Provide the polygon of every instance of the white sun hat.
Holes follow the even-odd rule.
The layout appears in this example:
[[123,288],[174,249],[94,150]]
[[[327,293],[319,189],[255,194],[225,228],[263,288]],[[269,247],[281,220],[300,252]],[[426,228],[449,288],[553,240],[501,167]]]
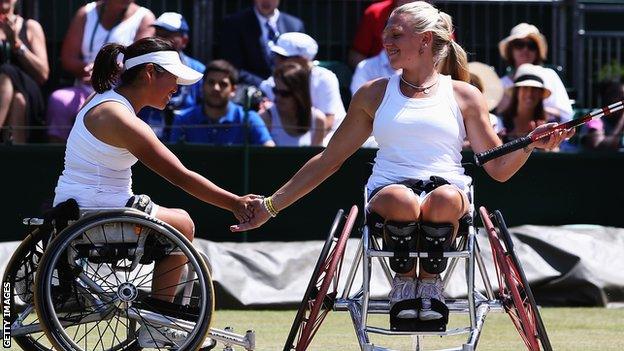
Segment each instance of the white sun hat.
[[499,52],[502,58],[508,61],[510,60],[507,56],[507,47],[513,40],[520,39],[528,38],[533,40],[537,44],[539,56],[540,56],[541,60],[545,60],[547,55],[548,47],[545,37],[541,34],[539,30],[536,26],[526,23],[520,23],[512,28],[509,36],[505,38],[499,42]]
[[547,98],[551,95],[551,91],[545,87],[544,82],[544,68],[540,66],[527,63],[519,66],[514,76],[514,85],[508,89],[510,90],[518,87],[530,87],[541,88],[543,91],[543,99]]
[[192,85],[199,81],[203,76],[203,74],[183,64],[180,59],[179,53],[176,51],[157,51],[127,59],[124,64],[124,69],[128,70],[136,66],[146,63],[152,63],[156,64],[177,77],[177,84],[182,85]]
[[288,57],[299,56],[311,61],[316,55],[318,51],[318,44],[314,39],[305,33],[293,32],[290,32],[280,35],[275,43],[270,45],[271,51],[282,56]]

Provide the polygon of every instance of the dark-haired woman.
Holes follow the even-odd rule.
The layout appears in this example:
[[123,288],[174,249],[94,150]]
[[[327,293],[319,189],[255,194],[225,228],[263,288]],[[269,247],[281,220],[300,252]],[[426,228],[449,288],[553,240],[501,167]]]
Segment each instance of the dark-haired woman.
[[[513,69],[500,79],[505,89],[512,87],[514,83],[514,78],[516,75],[516,70],[522,65],[528,63],[535,65],[539,65],[543,67],[543,78],[545,87],[550,90],[551,94],[544,102],[544,108],[549,122],[565,122],[572,118],[573,112],[569,97],[565,87],[558,74],[554,70],[542,66],[546,59],[548,47],[545,37],[540,32],[538,28],[533,25],[526,23],[520,23],[512,28],[509,36],[499,42],[499,52],[501,56]],[[497,108],[497,112],[500,113],[508,108],[511,96],[505,93]]]
[[[475,152],[481,152],[502,144],[490,125],[487,106],[482,94],[467,82],[469,78],[465,50],[454,41],[452,20],[449,15],[422,1],[416,1],[396,8],[390,16],[383,34],[383,43],[393,69],[403,69],[401,74],[368,82],[359,89],[353,97],[346,117],[325,150],[311,159],[284,185],[272,195],[254,202],[254,216],[250,222],[232,226],[231,231],[242,231],[257,227],[311,191],[340,168],[346,159],[355,152],[372,133],[379,145],[374,167],[367,185],[370,200],[365,209],[382,219],[382,226],[387,221],[403,222],[404,226],[416,222],[429,225],[442,225],[454,235],[457,231],[458,221],[468,210],[469,202],[467,196],[471,181],[461,165],[461,148],[466,136]],[[429,320],[441,319],[443,315],[432,308],[432,299],[444,302],[442,282],[437,271],[431,269],[425,270],[422,264],[418,273],[414,267],[407,272],[397,273],[389,296],[391,304],[407,299],[422,298],[422,304],[418,310],[410,308],[401,309],[397,314],[398,318]],[[553,148],[564,140],[568,133],[556,132],[547,140],[540,140],[526,148],[491,161],[483,166],[489,175],[500,181],[506,181],[524,164],[535,147]],[[448,183],[434,182],[435,189],[428,192],[419,185],[430,180],[432,176],[444,178]],[[537,129],[553,128],[551,124]]]
[[527,135],[538,126],[547,122],[546,112],[544,110],[544,99],[548,98],[551,94],[550,90],[544,86],[543,75],[544,68],[530,64],[523,64],[517,69],[514,81],[514,85],[508,89],[511,97],[511,101],[508,108],[502,114],[502,124],[503,128],[499,134],[505,143]]
[[[24,143],[29,140],[39,140],[28,133],[26,126],[44,125],[44,103],[40,87],[48,78],[49,70],[44,31],[40,24],[34,20],[24,18],[14,13],[17,0],[0,0],[0,139],[10,139],[15,143]],[[11,133],[2,133],[5,127],[11,128]]]
[[260,115],[269,129],[272,138],[277,146],[321,146],[324,135],[325,116],[322,112],[311,105],[309,82],[310,71],[296,62],[285,62],[277,67],[273,75],[275,83],[273,90],[275,97],[274,105]]
[[[247,221],[253,215],[247,204],[254,196],[239,197],[219,187],[197,173],[187,169],[169,149],[162,144],[148,125],[135,115],[144,107],[149,106],[160,109],[165,107],[178,85],[190,85],[200,80],[203,75],[182,64],[178,53],[169,42],[158,38],[144,38],[127,47],[117,44],[106,45],[98,54],[95,60],[92,81],[96,94],[89,98],[78,114],[68,139],[65,156],[65,166],[55,191],[54,205],[73,197],[80,207],[118,207],[131,206],[138,198],[132,193],[131,166],[139,160],[155,172],[192,195],[210,204],[232,211],[240,222]],[[160,278],[153,282],[153,289],[160,290],[159,296],[170,301],[179,277],[182,256],[170,256],[157,263],[153,274]],[[171,209],[153,204],[145,212],[170,224],[192,241],[194,234],[194,224],[187,212],[181,209]],[[116,59],[123,53],[123,70],[119,78],[120,69]],[[113,85],[119,79],[119,85]]]

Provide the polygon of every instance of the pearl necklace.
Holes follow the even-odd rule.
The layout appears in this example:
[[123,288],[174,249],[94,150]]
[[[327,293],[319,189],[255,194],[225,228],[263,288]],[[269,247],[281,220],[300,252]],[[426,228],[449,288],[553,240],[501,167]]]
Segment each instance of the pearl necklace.
[[435,82],[428,86],[419,86],[411,83],[404,79],[403,75],[401,74],[400,76],[400,80],[404,83],[418,92],[423,92],[424,94],[428,94],[430,93],[430,89],[438,83],[438,79],[437,78]]

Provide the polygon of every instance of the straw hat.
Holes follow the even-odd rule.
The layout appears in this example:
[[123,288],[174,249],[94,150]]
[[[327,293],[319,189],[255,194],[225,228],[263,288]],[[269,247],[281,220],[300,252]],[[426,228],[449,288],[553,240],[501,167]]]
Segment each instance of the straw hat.
[[544,69],[543,67],[527,63],[519,66],[514,76],[514,85],[507,90],[511,93],[514,88],[519,87],[530,87],[541,88],[543,91],[543,98],[546,99],[551,95],[551,91],[545,87],[544,82]]
[[545,37],[541,34],[536,26],[526,23],[520,23],[512,28],[509,36],[505,38],[499,42],[499,51],[502,58],[508,61],[510,61],[506,54],[507,52],[507,47],[512,40],[520,39],[529,38],[536,42],[538,49],[539,55],[542,61],[546,59],[548,47]]
[[482,87],[482,92],[486,99],[488,106],[488,110],[491,110],[497,106],[503,97],[504,91],[502,83],[495,71],[493,67],[480,62],[470,62],[468,65],[469,72],[477,77]]

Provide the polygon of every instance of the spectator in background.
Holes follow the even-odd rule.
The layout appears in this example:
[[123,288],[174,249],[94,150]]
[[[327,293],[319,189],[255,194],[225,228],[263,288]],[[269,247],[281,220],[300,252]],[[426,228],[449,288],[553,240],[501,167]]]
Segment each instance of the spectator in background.
[[[207,65],[203,79],[203,105],[197,105],[184,111],[174,117],[170,139],[173,143],[181,141],[193,143],[204,143],[216,145],[241,145],[245,143],[247,137],[249,143],[253,145],[276,146],[273,141],[261,117],[254,111],[244,111],[243,107],[230,101],[235,93],[238,76],[238,72],[229,62],[222,60],[215,60]],[[249,130],[244,126],[247,119]]]
[[275,97],[275,102],[269,109],[264,111],[261,116],[269,129],[272,138],[277,146],[317,146],[322,145],[325,128],[325,115],[320,111],[312,106],[310,94],[310,70],[295,62],[287,62],[278,66],[273,75],[275,83],[273,90]]
[[51,142],[65,142],[68,136],[78,111],[88,96],[94,91],[91,85],[91,75],[95,58],[101,47],[108,43],[115,43],[127,46],[141,38],[153,36],[154,29],[151,25],[155,19],[154,14],[148,9],[137,5],[131,0],[101,0],[88,3],[79,9],[70,24],[61,49],[61,63],[63,68],[75,77],[74,86],[55,90],[48,100],[47,121],[49,125],[48,134]]
[[[151,126],[157,135],[161,140],[169,140],[169,128],[173,122],[174,114],[178,113],[182,110],[192,107],[200,102],[201,91],[202,87],[202,80],[192,85],[179,85],[176,93],[172,96],[164,110],[159,110],[152,107],[146,107],[139,113],[139,117]],[[174,12],[164,12],[156,21],[153,25],[156,31],[156,36],[170,41],[179,53],[182,63],[203,74],[205,70],[205,65],[195,59],[184,54],[183,50],[186,48],[189,40],[189,27],[186,21],[182,15]]]
[[356,32],[351,49],[348,56],[348,62],[351,67],[356,67],[358,63],[367,58],[377,55],[382,49],[382,33],[391,12],[395,8],[407,3],[415,1],[413,0],[385,0],[371,4],[365,11]]
[[358,63],[352,78],[350,88],[352,95],[365,83],[371,80],[383,77],[389,77],[402,71],[400,69],[396,70],[391,67],[386,51],[382,50],[378,55],[365,59]]
[[23,18],[15,13],[15,5],[17,0],[1,0],[0,5],[0,128],[9,127],[12,133],[1,133],[4,129],[0,129],[0,139],[10,139],[15,143],[25,143],[28,139],[35,140],[34,135],[30,135],[24,127],[31,125],[44,125],[44,101],[39,87],[48,79],[49,70],[44,31],[40,24],[35,20]]
[[[514,85],[513,78],[517,69],[523,64],[528,63],[536,65],[542,65],[547,55],[548,46],[545,38],[539,31],[537,27],[526,23],[521,23],[512,28],[510,35],[504,39],[499,44],[499,50],[501,57],[509,63],[513,68],[510,73],[501,78],[504,88],[506,89]],[[549,98],[544,101],[544,107],[549,121],[564,122],[572,118],[573,112],[569,97],[563,83],[555,71],[546,67],[543,71],[544,86],[552,93]],[[499,113],[507,109],[510,102],[510,96],[506,94],[497,109]]]
[[[621,150],[624,146],[624,110],[620,110],[612,115],[599,119],[593,119],[584,126],[584,134],[581,139],[581,143],[585,148],[593,150]],[[624,81],[608,81],[600,83],[600,93],[602,101],[602,105],[608,105],[619,101],[624,100]]]
[[503,129],[499,134],[504,142],[507,142],[527,135],[537,127],[547,122],[546,113],[544,109],[544,100],[550,96],[552,92],[544,85],[545,68],[535,65],[529,63],[525,63],[516,70],[513,86],[508,89],[511,101],[506,110],[502,112]]
[[[346,114],[341,98],[338,79],[334,73],[325,68],[314,65],[313,60],[316,55],[318,50],[318,46],[315,40],[307,34],[301,33],[285,33],[280,36],[277,41],[271,48],[276,66],[286,62],[296,62],[310,71],[310,91],[312,106],[320,110],[325,116],[325,121],[326,135],[322,145],[327,145],[329,140],[344,118]],[[276,86],[273,77],[270,77],[261,83],[260,87],[263,93],[272,101],[274,100],[273,88]]]
[[289,32],[305,32],[304,25],[300,19],[278,10],[280,0],[254,0],[254,5],[224,18],[219,42],[220,48],[220,57],[232,63],[240,72],[240,84],[259,86],[261,82],[271,75],[273,67],[269,43],[273,43],[279,35]]

